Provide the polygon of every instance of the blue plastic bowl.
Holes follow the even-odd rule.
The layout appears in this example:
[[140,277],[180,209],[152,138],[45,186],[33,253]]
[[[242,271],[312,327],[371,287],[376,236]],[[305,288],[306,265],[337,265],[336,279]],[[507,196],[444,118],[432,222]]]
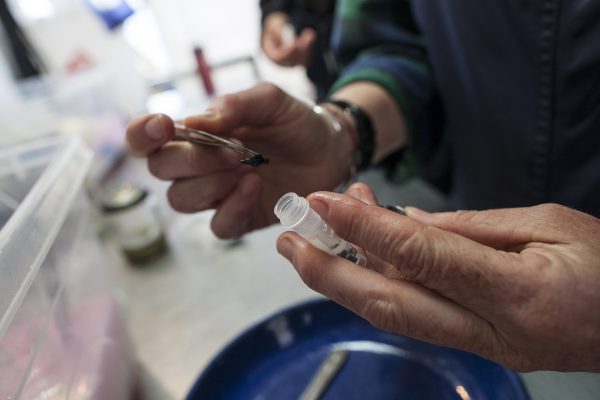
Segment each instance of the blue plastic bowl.
[[187,399],[252,399],[275,400],[298,399],[334,345],[345,343],[353,349],[347,360],[322,397],[323,400],[350,399],[487,400],[529,400],[519,377],[514,371],[469,353],[458,350],[436,346],[403,336],[387,333],[377,329],[353,313],[331,301],[319,299],[291,307],[270,317],[247,330],[224,349],[209,365],[198,379],[189,394]]

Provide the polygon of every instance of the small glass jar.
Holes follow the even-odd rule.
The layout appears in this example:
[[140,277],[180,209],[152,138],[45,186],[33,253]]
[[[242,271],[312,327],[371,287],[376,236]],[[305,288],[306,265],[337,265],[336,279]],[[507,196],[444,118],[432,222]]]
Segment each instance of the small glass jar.
[[102,207],[104,213],[109,219],[109,223],[116,229],[116,240],[126,258],[133,264],[142,264],[153,260],[164,254],[168,248],[163,227],[159,216],[157,200],[147,190],[132,186],[126,186],[110,193],[103,202]]

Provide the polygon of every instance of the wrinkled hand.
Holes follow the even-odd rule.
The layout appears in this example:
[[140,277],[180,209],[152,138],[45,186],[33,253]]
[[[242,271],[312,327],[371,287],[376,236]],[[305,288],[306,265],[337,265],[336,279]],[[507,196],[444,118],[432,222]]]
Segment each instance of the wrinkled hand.
[[241,156],[229,149],[202,146],[174,140],[174,125],[169,117],[162,115],[148,115],[136,118],[129,125],[127,132],[127,143],[131,154],[148,158],[148,166],[152,174],[161,179],[173,181],[167,196],[173,208],[182,212],[195,212],[212,208],[218,209],[212,221],[212,229],[220,238],[237,237],[249,231],[269,225],[275,221],[273,207],[278,198],[289,190],[304,195],[315,190],[331,189],[344,180],[350,168],[351,140],[346,133],[333,130],[331,123],[322,115],[313,112],[312,107],[295,99],[271,84],[260,84],[248,90],[217,98],[206,113],[185,119],[186,126],[237,139],[250,148],[260,152],[270,159],[270,163],[256,168],[240,165]]
[[363,201],[339,194],[321,192],[308,196],[311,205],[343,238],[368,250],[368,268],[362,268],[343,259],[329,255],[316,249],[294,233],[288,232],[281,235],[277,243],[279,252],[291,261],[307,285],[357,313],[379,328],[442,345],[465,349],[519,370],[546,369],[568,371],[600,371],[600,219],[559,205],[548,204],[532,207],[475,212],[469,211],[432,214],[408,207],[408,218],[378,207],[371,191],[363,183],[350,187],[348,194]]
[[306,28],[297,36],[286,37],[286,29],[290,27],[288,17],[283,13],[279,12],[275,12],[268,15],[265,20],[263,25],[262,40],[262,47],[265,53],[271,60],[277,64],[288,67],[300,65],[307,66],[309,65],[311,49],[316,39],[316,32],[310,28]]

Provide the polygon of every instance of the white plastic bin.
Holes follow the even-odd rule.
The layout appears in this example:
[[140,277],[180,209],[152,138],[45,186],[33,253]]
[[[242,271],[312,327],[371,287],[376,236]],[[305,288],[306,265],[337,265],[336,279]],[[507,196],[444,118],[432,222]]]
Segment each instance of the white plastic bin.
[[135,375],[133,357],[121,311],[111,292],[104,256],[89,219],[89,205],[83,189],[83,183],[91,163],[91,153],[78,139],[64,140],[48,138],[0,150],[0,399],[125,399],[131,396]]

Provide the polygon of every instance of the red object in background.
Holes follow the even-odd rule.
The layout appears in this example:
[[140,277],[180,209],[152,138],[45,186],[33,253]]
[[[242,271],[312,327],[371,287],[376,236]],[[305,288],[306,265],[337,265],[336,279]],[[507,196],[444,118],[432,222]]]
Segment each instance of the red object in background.
[[215,90],[214,85],[212,80],[211,69],[204,57],[202,49],[198,47],[194,47],[194,53],[195,57],[197,66],[197,71],[201,78],[205,89],[207,94],[211,96],[215,94]]
[[90,68],[94,66],[94,62],[92,60],[86,52],[79,49],[73,56],[73,57],[69,59],[66,65],[66,70],[69,74],[73,74]]

